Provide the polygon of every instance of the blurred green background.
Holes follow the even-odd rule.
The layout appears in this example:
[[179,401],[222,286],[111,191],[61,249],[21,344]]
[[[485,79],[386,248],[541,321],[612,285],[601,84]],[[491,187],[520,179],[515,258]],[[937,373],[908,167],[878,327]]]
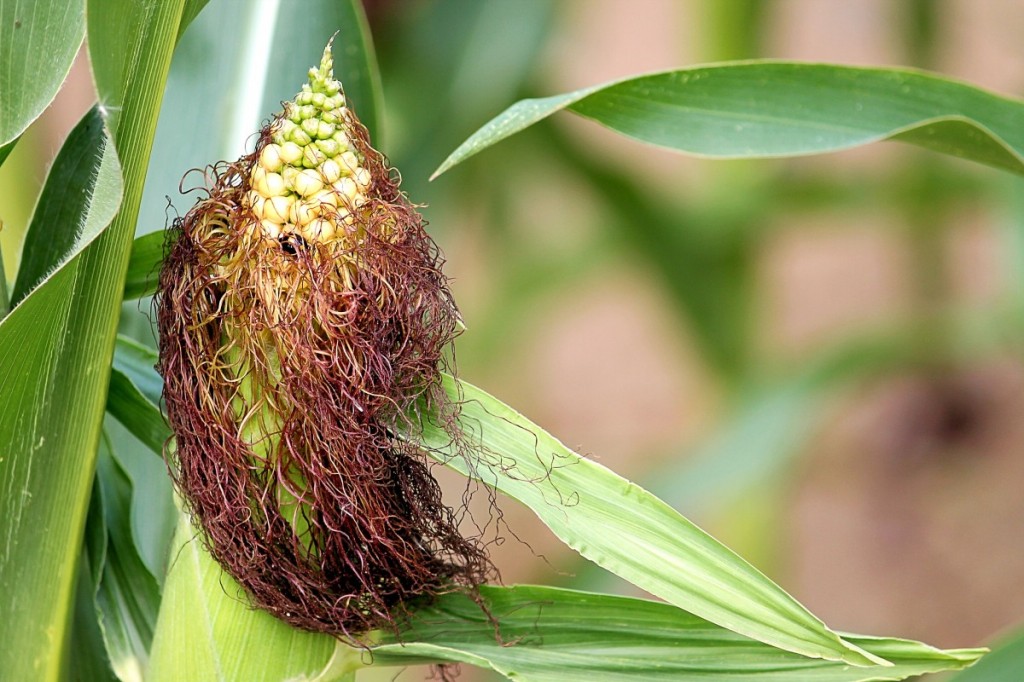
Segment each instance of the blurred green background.
[[[429,184],[428,175],[469,134],[516,99],[552,94],[628,75],[710,61],[767,57],[868,65],[908,65],[940,71],[1007,94],[1024,93],[1024,0],[441,0],[365,0],[382,70],[387,127],[373,133],[404,178],[403,188],[423,209],[441,246],[468,329],[458,342],[459,374],[511,404],[572,446],[653,490],[761,568],[835,628],[918,638],[942,647],[980,644],[1024,616],[1022,529],[1024,525],[1024,365],[1019,354],[1024,326],[1024,204],[1019,178],[893,144],[810,159],[750,162],[715,162],[686,158],[626,140],[566,114],[515,137]],[[66,88],[0,170],[2,244],[7,276],[15,272],[21,237],[46,167],[70,127],[91,104],[87,65],[78,63]],[[580,561],[528,513],[506,502],[507,541],[492,550],[506,582],[533,582],[614,591],[628,587]],[[168,194],[181,214],[190,206],[173,184],[147,192],[139,232],[164,227]],[[230,68],[202,61],[202,45],[217,35],[201,16],[174,68]],[[151,344],[146,303],[125,305],[123,328]],[[172,178],[186,167],[161,169]]]

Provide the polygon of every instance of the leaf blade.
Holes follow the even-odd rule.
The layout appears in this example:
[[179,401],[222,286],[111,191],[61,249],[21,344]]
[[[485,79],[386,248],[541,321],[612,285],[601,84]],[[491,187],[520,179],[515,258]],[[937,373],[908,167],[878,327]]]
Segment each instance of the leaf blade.
[[862,647],[895,662],[891,668],[860,668],[785,652],[725,630],[667,604],[639,599],[536,586],[520,585],[508,587],[485,586],[480,593],[500,627],[501,641],[480,606],[464,594],[452,593],[417,611],[410,627],[397,636],[383,632],[381,643],[373,647],[374,662],[383,665],[406,665],[414,663],[463,662],[492,669],[508,677],[533,682],[590,682],[595,679],[628,682],[638,680],[712,680],[719,681],[852,682],[887,679],[896,680],[923,673],[964,668],[982,655],[980,650],[940,651],[919,643],[904,640],[849,637]]
[[7,0],[0,3],[0,64],[5,65],[0,71],[0,163],[9,151],[8,144],[17,139],[51,102],[69,72],[85,33],[85,20],[82,3],[59,0]]
[[[582,458],[511,408],[477,388],[446,376],[443,383],[449,399],[460,404],[459,425],[467,443],[453,442],[444,430],[428,419],[411,439],[419,439],[432,457],[459,472],[478,479],[529,506],[562,541],[592,561],[666,601],[728,629],[769,644],[807,656],[846,661],[855,665],[884,663],[841,639],[795,600],[757,570],[651,494],[595,462]],[[471,456],[464,457],[462,447],[468,447]]]
[[565,108],[634,139],[698,156],[727,159],[783,157],[837,151],[886,139],[897,139],[1019,173],[1024,173],[1024,136],[1015,123],[1024,108],[1024,103],[932,74],[906,69],[865,68],[787,62],[753,61],[694,67],[622,80],[547,98],[517,102],[472,135],[441,164],[433,178],[486,148]]
[[0,624],[0,637],[6,644],[0,652],[0,668],[13,679],[54,680],[60,675],[70,615],[71,599],[100,433],[109,367],[135,213],[162,85],[181,10],[180,1],[142,5],[124,0],[93,0],[89,5],[90,26],[107,24],[93,34],[93,63],[103,107],[118,114],[108,121],[125,181],[121,208],[108,229],[98,228],[98,236],[36,288],[0,324],[0,399],[6,407],[0,414],[0,438],[5,444],[0,467],[0,539],[0,588],[13,596]]

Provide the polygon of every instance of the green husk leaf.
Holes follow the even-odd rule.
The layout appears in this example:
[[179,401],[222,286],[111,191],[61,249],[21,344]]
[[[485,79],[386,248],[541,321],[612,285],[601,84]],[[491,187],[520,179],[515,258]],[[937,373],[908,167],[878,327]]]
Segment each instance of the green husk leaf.
[[822,64],[752,61],[701,66],[635,77],[545,98],[523,100],[512,105],[468,138],[435,171],[433,178],[477,153],[565,108],[638,140],[693,155],[724,159],[796,156],[836,151],[882,140],[895,139],[1017,173],[1024,173],[1024,135],[1019,124],[1024,103],[934,74],[900,68],[861,68]]
[[[889,667],[858,667],[794,654],[748,639],[664,603],[536,586],[482,587],[481,594],[499,624],[501,640],[480,606],[465,594],[452,593],[418,609],[410,625],[399,634],[380,632],[369,653],[350,649],[325,636],[292,630],[264,612],[249,610],[239,597],[240,587],[218,567],[183,519],[164,598],[179,613],[161,617],[149,677],[154,682],[179,679],[337,681],[368,664],[391,666],[464,662],[529,682],[589,682],[596,679],[630,681],[649,680],[833,682],[904,679],[913,675],[964,668],[974,662],[985,650],[976,649],[941,651],[917,642],[850,635],[848,640],[894,663]],[[272,658],[265,647],[245,647],[246,641],[272,641],[296,647],[292,656]]]
[[350,671],[362,666],[363,652],[345,647],[329,636],[297,630],[267,613],[247,606],[245,593],[220,567],[203,547],[195,530],[182,515],[176,536],[172,564],[165,583],[163,600],[151,653],[147,682],[176,682],[180,680],[275,682],[280,680],[329,682],[347,679]]

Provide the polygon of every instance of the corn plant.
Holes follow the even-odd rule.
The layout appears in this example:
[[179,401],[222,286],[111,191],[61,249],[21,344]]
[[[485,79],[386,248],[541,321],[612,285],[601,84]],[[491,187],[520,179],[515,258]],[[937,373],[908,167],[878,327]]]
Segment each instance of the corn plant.
[[[377,151],[383,107],[373,49],[361,7],[356,1],[235,4],[214,0],[0,2],[0,162],[58,91],[83,40],[89,52],[98,103],[75,127],[54,160],[33,215],[12,287],[1,277],[0,324],[0,510],[1,671],[10,680],[347,680],[369,667],[464,664],[527,680],[893,680],[969,667],[986,653],[980,649],[941,650],[915,641],[835,632],[762,573],[649,492],[575,452],[517,411],[445,369],[447,346],[460,327],[432,242]],[[628,137],[684,153],[734,159],[819,154],[888,139],[1019,173],[1024,172],[1024,103],[932,74],[902,69],[749,61],[679,69],[513,104],[455,149],[434,174],[459,183],[458,164],[561,110],[577,113]],[[519,501],[579,555],[656,597],[656,601],[540,586],[484,584],[492,574],[481,542],[461,537],[458,512],[442,505],[429,466],[452,467],[485,495]],[[207,167],[203,197],[167,230],[153,230],[152,199],[173,192],[189,167]],[[161,352],[118,333],[123,304],[157,293]],[[172,57],[198,15],[217,31],[206,60],[172,66]],[[393,384],[323,381],[344,364],[395,370]],[[1010,668],[1022,645],[1019,636],[961,678]],[[323,476],[343,468],[369,486],[341,494]],[[378,306],[364,321],[338,323],[359,295]],[[195,112],[197,123],[160,118],[183,97]],[[323,270],[318,297],[295,262]],[[326,363],[302,373],[295,358]],[[381,471],[400,482],[380,488]]]

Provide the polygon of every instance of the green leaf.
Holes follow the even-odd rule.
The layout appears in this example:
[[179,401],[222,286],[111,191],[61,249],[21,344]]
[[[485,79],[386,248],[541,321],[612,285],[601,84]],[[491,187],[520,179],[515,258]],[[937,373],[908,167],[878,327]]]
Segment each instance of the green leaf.
[[109,391],[107,401],[107,410],[138,439],[154,452],[160,453],[164,444],[170,436],[170,430],[164,422],[155,406],[123,372],[115,367],[111,370]]
[[0,165],[4,164],[3,163],[12,151],[20,138],[20,136],[0,146]]
[[[33,290],[0,324],[0,436],[5,445],[0,464],[0,591],[8,597],[0,624],[0,668],[9,679],[52,681],[59,676],[66,647],[77,563],[94,470],[123,280],[156,114],[181,10],[181,2],[139,3],[128,0],[95,0],[88,5],[91,57],[102,112],[112,114],[108,122],[124,178],[123,202],[113,224]],[[95,202],[82,205],[80,219],[71,225],[52,225],[53,231],[70,230],[90,220]],[[44,9],[52,3],[34,3]]]
[[[157,353],[152,349],[122,335],[118,335],[112,367],[128,379],[132,384],[148,401],[151,415],[162,419],[158,406],[160,402],[162,393],[162,378],[154,371],[158,360]],[[161,448],[157,448],[158,454]]]
[[92,567],[101,571],[95,595],[96,608],[111,666],[120,680],[140,680],[146,667],[160,602],[160,592],[157,582],[148,570],[136,550],[131,527],[132,488],[130,479],[111,454],[109,439],[103,439],[97,462],[97,478],[100,488],[107,534],[107,545],[102,565]]
[[176,682],[180,680],[275,682],[282,680],[328,682],[345,679],[350,671],[363,665],[363,652],[345,647],[329,636],[297,630],[267,613],[247,606],[245,593],[220,567],[203,547],[197,533],[183,516],[176,537],[173,561],[165,584],[163,601],[151,654],[148,682]]
[[124,300],[132,300],[151,295],[156,291],[159,275],[159,271],[164,255],[165,249],[166,233],[162,231],[148,233],[136,238],[133,242],[128,265],[123,296]]
[[98,109],[94,107],[87,112],[67,137],[50,170],[28,228],[11,300],[12,305],[16,305],[49,274],[80,252],[111,222],[121,201],[122,187],[120,168]]
[[171,433],[157,406],[160,400],[161,384],[158,377],[152,369],[156,361],[155,354],[149,349],[125,337],[118,337],[111,374],[106,409],[134,436],[155,453],[160,454]]
[[1024,667],[1024,627],[1018,627],[992,646],[992,651],[974,667],[951,678],[948,682],[1018,682]]
[[654,680],[820,682],[851,682],[871,680],[901,680],[913,675],[964,668],[980,657],[984,650],[941,651],[913,641],[847,636],[851,642],[895,664],[887,668],[865,668],[800,656],[745,638],[666,604],[645,600],[534,586],[482,587],[481,594],[501,633],[499,642],[492,622],[475,601],[462,594],[445,595],[433,605],[416,610],[412,626],[397,636],[385,633],[381,644],[373,647],[374,664],[403,665],[418,663],[459,662],[490,668],[510,678],[530,682],[572,682]]
[[696,67],[641,76],[542,99],[523,100],[508,108],[471,136],[440,165],[434,177],[488,147],[566,108],[632,138],[686,153],[715,158],[755,158],[806,155],[840,150],[886,139],[895,139],[1024,174],[1024,132],[1020,125],[1024,103],[936,75],[907,69],[859,68],[833,65],[754,61]]
[[137,553],[155,580],[162,585],[171,559],[170,554],[173,534],[178,520],[178,513],[174,502],[171,482],[162,458],[153,456],[153,450],[137,439],[113,418],[108,416],[104,423],[104,429],[110,441],[113,456],[130,481],[132,494],[130,518],[131,522],[131,533]]
[[466,443],[454,443],[444,430],[427,419],[421,433],[411,435],[413,440],[421,439],[434,458],[468,476],[472,476],[527,505],[562,541],[590,560],[660,598],[723,627],[771,645],[808,656],[865,665],[880,661],[840,638],[773,582],[659,499],[592,460],[582,458],[508,406],[475,387],[446,376],[444,386],[451,400],[461,403],[459,421]]
[[[0,81],[0,149],[17,139],[51,102],[69,72],[84,36],[85,24],[82,3],[63,0],[5,0],[0,3]],[[0,164],[7,154],[0,150]]]
[[85,540],[79,564],[72,629],[70,637],[70,655],[66,660],[66,678],[74,682],[116,682],[117,678],[110,664],[98,619],[95,596],[98,588],[107,546],[106,524],[99,481],[94,479],[86,525]]

